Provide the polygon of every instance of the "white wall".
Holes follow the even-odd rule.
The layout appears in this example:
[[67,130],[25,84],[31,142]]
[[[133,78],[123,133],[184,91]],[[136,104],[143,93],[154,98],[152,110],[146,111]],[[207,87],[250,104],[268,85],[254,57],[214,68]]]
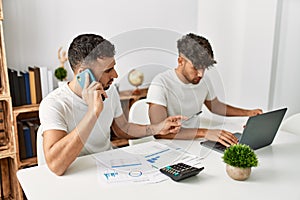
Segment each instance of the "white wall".
[[272,59],[273,41],[275,25],[276,7],[276,1],[270,0],[243,0],[229,0],[225,1],[221,0],[199,0],[198,23],[198,30],[199,34],[203,35],[209,39],[213,47],[215,58],[218,63],[216,66],[214,74],[222,78],[215,85],[219,92],[223,93],[222,100],[232,105],[249,108],[261,107],[265,111],[268,107],[268,101],[270,78]]
[[116,57],[117,63],[117,70],[120,75],[116,82],[120,82],[120,90],[133,89],[133,86],[130,85],[127,80],[127,72],[134,68],[144,73],[145,80],[141,87],[145,87],[149,86],[150,82],[156,74],[170,68],[177,66],[177,60],[178,54],[177,52],[176,41],[183,35],[178,32],[170,30],[158,28],[145,28],[124,32],[109,39],[118,47],[118,53]]
[[[300,12],[300,1],[296,0],[266,0],[262,1],[258,0],[229,0],[225,1],[219,0],[199,0],[198,23],[198,32],[208,38],[212,44],[215,52],[215,56],[218,62],[215,69],[211,73],[216,81],[215,85],[222,97],[226,102],[244,107],[260,107],[266,110],[270,110],[283,107],[288,107],[287,117],[295,113],[300,113],[300,94],[299,89],[300,81],[299,77],[300,71],[300,58],[299,54],[300,42]],[[219,76],[219,80],[215,79]]]
[[[213,46],[215,57],[218,63],[214,69],[207,73],[216,78],[215,85],[222,99],[231,104],[249,108],[260,107],[265,110],[288,105],[288,115],[300,111],[300,92],[296,91],[299,84],[300,64],[299,50],[300,44],[300,23],[299,18],[300,0],[226,0],[191,0],[187,1],[179,0],[129,0],[113,0],[109,1],[99,0],[74,1],[70,0],[53,0],[49,1],[29,0],[4,0],[3,4],[4,8],[4,28],[8,66],[20,69],[26,69],[28,65],[47,66],[54,69],[59,63],[57,59],[57,50],[62,45],[66,51],[72,38],[83,32],[91,32],[98,33],[111,40],[117,45],[117,69],[120,75],[118,81],[126,79],[125,75],[130,69],[139,67],[146,74],[152,76],[160,66],[165,67],[174,67],[176,63],[176,40],[183,34],[190,32],[195,32],[208,38]],[[277,5],[281,5],[280,26],[276,27],[277,18],[276,13]]]
[[275,58],[274,64],[276,67],[274,75],[274,82],[271,88],[273,90],[271,93],[270,107],[280,107],[287,106],[288,108],[287,116],[291,115],[295,113],[300,113],[300,91],[299,87],[300,83],[300,55],[299,51],[300,47],[300,7],[300,0],[282,0],[282,10],[280,19],[280,27],[278,45],[278,56],[276,60]]
[[[143,64],[139,58],[141,51],[136,51],[146,47],[139,43],[142,40],[156,40],[156,45],[151,48],[152,50],[162,48],[164,52],[158,58],[167,53],[169,59],[165,59],[159,64],[175,67],[176,61],[173,59],[176,48],[176,41],[180,34],[184,34],[191,31],[195,33],[197,26],[197,0],[182,1],[164,0],[132,0],[128,1],[124,0],[87,0],[83,1],[65,0],[53,0],[49,1],[31,0],[3,0],[4,14],[4,28],[8,66],[18,69],[27,69],[28,65],[48,66],[50,68],[56,68],[59,64],[57,57],[57,50],[61,45],[66,51],[72,39],[79,34],[85,32],[89,32],[98,33],[110,40],[114,41],[117,48],[118,65],[116,68],[121,72],[120,77],[131,68],[142,65],[148,65],[150,59],[146,60]],[[152,37],[149,33],[153,29],[147,29],[150,31],[137,31],[145,28],[155,28],[156,32],[160,31],[171,35],[158,38]],[[130,61],[121,58],[120,51],[127,54],[131,57]],[[119,50],[119,45],[121,49],[127,43],[134,43],[126,49]],[[172,46],[163,44],[166,38],[168,43],[172,40]],[[125,41],[120,41],[119,38],[128,38],[131,40]],[[157,57],[157,52],[150,55],[150,58]],[[161,62],[163,59],[157,59],[151,62]],[[152,73],[151,70],[146,73]]]

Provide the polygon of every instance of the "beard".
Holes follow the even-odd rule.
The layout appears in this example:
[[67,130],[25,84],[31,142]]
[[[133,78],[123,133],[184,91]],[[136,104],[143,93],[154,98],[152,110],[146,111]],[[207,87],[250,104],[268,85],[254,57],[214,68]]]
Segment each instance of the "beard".
[[198,84],[201,80],[201,78],[194,78],[196,79],[192,79],[191,83],[194,84]]
[[103,87],[104,90],[108,90],[110,87],[113,81],[113,79],[111,79],[105,87]]

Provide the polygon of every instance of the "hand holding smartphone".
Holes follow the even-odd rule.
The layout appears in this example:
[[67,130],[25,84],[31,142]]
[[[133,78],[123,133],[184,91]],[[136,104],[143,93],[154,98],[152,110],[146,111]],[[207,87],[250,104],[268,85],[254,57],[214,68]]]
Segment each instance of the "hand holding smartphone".
[[[85,74],[88,73],[89,75],[90,83],[94,81],[97,81],[90,69],[85,69],[85,70],[78,74],[77,74],[76,78],[78,82],[82,89],[83,87],[84,89],[85,81]],[[105,99],[104,95],[102,93],[101,95],[103,102]]]

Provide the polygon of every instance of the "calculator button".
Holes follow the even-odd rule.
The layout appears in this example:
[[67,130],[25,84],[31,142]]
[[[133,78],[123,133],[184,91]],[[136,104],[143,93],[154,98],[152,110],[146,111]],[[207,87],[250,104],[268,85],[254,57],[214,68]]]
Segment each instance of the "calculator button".
[[171,165],[160,169],[160,171],[171,178],[175,181],[179,181],[186,178],[196,175],[201,171],[205,168],[204,167],[200,168],[193,167],[183,163],[176,163],[178,164]]

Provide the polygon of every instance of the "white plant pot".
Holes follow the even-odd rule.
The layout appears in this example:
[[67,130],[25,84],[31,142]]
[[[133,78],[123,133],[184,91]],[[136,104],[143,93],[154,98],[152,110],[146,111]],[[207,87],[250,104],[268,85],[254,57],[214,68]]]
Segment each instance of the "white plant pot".
[[234,167],[227,164],[226,165],[226,171],[229,176],[233,179],[235,180],[242,181],[248,179],[249,175],[250,177],[251,172],[251,168],[244,168]]
[[69,81],[58,81],[58,87],[60,87],[67,83]]

